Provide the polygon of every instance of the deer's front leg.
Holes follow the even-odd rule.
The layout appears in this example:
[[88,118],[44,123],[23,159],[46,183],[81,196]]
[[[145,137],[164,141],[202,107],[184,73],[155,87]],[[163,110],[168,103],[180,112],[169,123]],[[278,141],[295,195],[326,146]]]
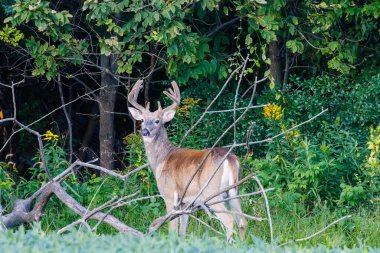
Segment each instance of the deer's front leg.
[[[170,227],[169,225],[170,230],[176,233],[178,233],[178,218],[176,218],[170,221]],[[174,205],[174,201],[170,200],[165,200],[166,209],[168,214],[173,211],[175,206]]]

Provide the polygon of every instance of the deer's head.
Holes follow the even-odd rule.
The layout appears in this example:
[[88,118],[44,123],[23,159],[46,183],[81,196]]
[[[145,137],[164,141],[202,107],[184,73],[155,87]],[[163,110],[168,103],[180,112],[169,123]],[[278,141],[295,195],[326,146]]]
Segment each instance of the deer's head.
[[128,100],[132,107],[128,107],[131,114],[134,119],[142,122],[142,135],[145,140],[152,139],[161,131],[164,129],[164,123],[171,121],[174,117],[176,109],[180,102],[180,92],[177,84],[174,80],[172,83],[173,90],[169,89],[169,92],[165,91],[164,90],[164,94],[168,96],[173,102],[171,105],[163,109],[159,101],[158,102],[158,109],[152,113],[150,110],[150,103],[148,102],[145,107],[137,103],[137,98],[142,86],[143,80],[138,80],[133,87],[128,96]]

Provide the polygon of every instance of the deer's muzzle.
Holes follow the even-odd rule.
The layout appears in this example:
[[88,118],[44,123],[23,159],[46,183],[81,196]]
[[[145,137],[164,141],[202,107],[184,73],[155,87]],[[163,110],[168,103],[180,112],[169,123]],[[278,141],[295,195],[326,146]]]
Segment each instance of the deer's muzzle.
[[149,136],[150,135],[150,131],[146,128],[145,127],[142,131],[142,136]]

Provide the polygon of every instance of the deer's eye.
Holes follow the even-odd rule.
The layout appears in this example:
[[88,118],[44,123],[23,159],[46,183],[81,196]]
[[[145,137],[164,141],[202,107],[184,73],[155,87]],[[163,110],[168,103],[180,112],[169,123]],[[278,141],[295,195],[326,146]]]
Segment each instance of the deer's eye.
[[155,120],[155,124],[159,124],[160,121],[159,120]]

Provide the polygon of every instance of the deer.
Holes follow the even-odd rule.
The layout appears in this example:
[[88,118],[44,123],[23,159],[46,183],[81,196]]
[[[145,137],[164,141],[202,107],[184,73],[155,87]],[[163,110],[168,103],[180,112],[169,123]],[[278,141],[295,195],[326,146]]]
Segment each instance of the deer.
[[[165,127],[165,123],[169,122],[174,118],[177,106],[180,104],[180,89],[175,81],[171,82],[172,89],[163,92],[173,103],[164,109],[158,100],[158,109],[154,111],[150,111],[150,104],[148,101],[145,107],[141,105],[137,102],[138,95],[143,85],[143,80],[138,80],[134,85],[128,95],[128,101],[130,105],[128,109],[132,117],[137,121],[141,121],[141,133],[149,165],[155,177],[160,194],[163,198],[168,213],[183,205],[189,204],[196,196],[200,201],[219,193],[228,187],[234,185],[239,179],[241,165],[237,156],[222,148],[218,148],[199,150],[180,148],[172,144],[168,137],[167,131]],[[212,198],[216,202],[220,201],[211,207],[219,212],[214,213],[226,228],[226,238],[230,243],[232,239],[234,223],[237,225],[240,237],[243,239],[246,231],[247,221],[243,215],[240,200],[237,196],[238,194],[238,186],[230,189]],[[181,237],[185,237],[188,220],[188,215],[183,215],[170,221],[169,229],[178,233],[178,219],[180,219],[180,233]],[[207,181],[209,181],[207,187],[203,189],[202,193],[198,196],[198,194]],[[213,178],[209,180],[216,169],[217,171]],[[229,197],[227,201],[222,200]],[[182,199],[182,203],[177,202]]]

